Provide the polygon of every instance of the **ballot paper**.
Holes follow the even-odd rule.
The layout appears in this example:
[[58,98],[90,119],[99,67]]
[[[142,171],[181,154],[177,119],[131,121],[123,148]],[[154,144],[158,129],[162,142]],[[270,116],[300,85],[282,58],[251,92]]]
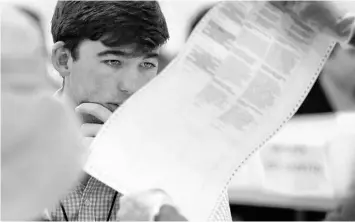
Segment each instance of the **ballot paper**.
[[91,153],[85,169],[91,175],[124,194],[155,188],[163,189],[169,194],[182,214],[192,221],[216,220],[217,209],[232,177],[247,160],[291,118],[311,88],[334,45],[331,39],[318,32],[316,28],[302,23],[299,19],[289,15],[267,2],[257,2],[227,1],[218,3],[202,20],[192,34],[183,50],[164,72],[143,88],[122,105],[105,124],[91,146]]

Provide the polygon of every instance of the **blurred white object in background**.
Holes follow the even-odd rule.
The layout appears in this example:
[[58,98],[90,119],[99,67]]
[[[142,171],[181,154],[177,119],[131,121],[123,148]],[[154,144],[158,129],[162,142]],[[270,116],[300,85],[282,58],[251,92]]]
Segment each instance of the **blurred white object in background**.
[[351,185],[355,183],[355,112],[340,112],[342,113],[337,113],[335,121],[336,127],[328,130],[333,131],[334,135],[329,143],[330,147],[328,155],[330,166],[331,172],[334,191],[336,197],[341,198],[345,197],[348,193]]
[[260,206],[276,206],[284,208],[293,208],[309,210],[331,210],[340,199],[348,195],[351,190],[351,184],[355,185],[355,112],[339,112],[332,114],[308,115],[296,117],[290,121],[261,149],[237,172],[230,185],[229,190],[230,202],[236,204],[246,204]]
[[1,63],[1,85],[3,90],[11,90],[16,93],[25,92],[32,92],[39,89],[44,90],[49,90],[50,85],[46,75],[46,56],[43,52],[44,46],[43,38],[41,36],[41,31],[36,26],[35,22],[30,19],[25,13],[22,13],[4,5],[5,8],[2,10],[1,31]]
[[263,166],[264,175],[263,182],[264,189],[274,192],[281,193],[286,195],[305,196],[310,196],[333,197],[333,191],[332,180],[327,159],[329,144],[334,134],[333,130],[336,126],[333,115],[312,115],[304,117],[297,117],[288,122],[260,151],[260,159]]
[[51,87],[46,76],[46,58],[42,51],[43,45],[40,31],[26,14],[9,6],[2,4],[1,9],[1,67],[1,154],[1,220],[30,220],[40,216],[44,209],[53,205],[80,179],[81,171],[86,155],[81,143],[81,137],[79,133],[79,122],[66,99],[60,100],[53,97]]
[[264,169],[264,188],[275,192],[284,193],[288,195],[309,196],[316,196],[334,198],[340,198],[347,194],[351,181],[355,179],[353,175],[355,171],[355,112],[340,112],[335,114],[309,115],[305,117],[297,117],[292,120],[271,140],[267,144],[261,151],[261,159]]
[[[50,28],[51,19],[57,0],[0,0],[3,5],[10,4],[14,6],[18,6],[29,10],[35,14],[39,17],[39,24],[43,30],[43,36],[39,36],[38,40],[42,40],[44,38],[44,42],[43,46],[44,50],[46,50],[48,55],[52,54],[51,53],[51,48],[53,44]],[[47,58],[43,61],[45,61],[47,65],[47,70],[46,74],[50,81],[50,84],[55,87],[55,92],[61,86],[62,80],[60,76],[53,68],[49,58]],[[11,19],[15,21],[18,18],[12,17]],[[10,16],[12,15],[7,15]]]

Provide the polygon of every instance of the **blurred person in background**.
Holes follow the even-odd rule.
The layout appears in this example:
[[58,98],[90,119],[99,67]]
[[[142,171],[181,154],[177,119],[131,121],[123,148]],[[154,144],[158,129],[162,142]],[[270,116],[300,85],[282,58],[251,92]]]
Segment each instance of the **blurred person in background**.
[[327,62],[324,67],[323,73],[320,79],[323,86],[325,90],[325,93],[329,99],[330,103],[334,110],[339,111],[355,111],[355,48],[344,48],[337,44],[334,49],[331,56]]
[[354,99],[355,81],[354,73],[355,69],[354,61],[354,47],[347,47],[354,44],[354,17],[352,13],[355,13],[355,4],[348,4],[341,2],[321,2],[299,1],[276,1],[271,3],[278,7],[280,7],[288,13],[290,12],[300,17],[306,22],[317,24],[318,28],[323,32],[331,37],[338,42],[335,47],[324,67],[322,73],[304,102],[296,114],[320,113],[324,112],[343,111],[354,111],[355,105]]
[[[330,58],[325,65],[322,76],[320,78],[324,91],[328,98],[331,106],[335,112],[344,111],[348,111],[355,112],[355,47],[349,48],[344,48],[337,44]],[[330,221],[355,221],[355,161],[352,167],[353,167],[352,184],[348,187],[347,194],[340,202],[336,209],[328,214],[325,220]],[[354,156],[353,160],[355,160]]]
[[[355,67],[354,63],[355,41],[355,4],[346,6],[347,11],[341,11],[339,7],[344,3],[340,2],[323,2],[278,2],[275,4],[282,4],[286,8],[297,13],[304,21],[313,22],[319,26],[323,32],[331,36],[341,44],[337,44],[329,60],[325,66],[323,76],[329,82],[325,81],[322,83],[329,88],[327,92],[331,102],[332,108],[336,110],[354,110],[354,83],[355,78],[354,74]],[[355,221],[355,177],[353,174],[352,179],[353,181],[346,197],[344,197],[338,205],[337,209],[327,215],[325,220],[346,221]]]
[[342,111],[355,111],[355,48],[344,48],[337,44],[336,44],[325,65],[319,77],[296,114],[296,115],[339,112]]
[[[23,13],[26,14],[28,18],[32,20],[36,26],[41,32],[41,40],[45,43],[46,43],[46,38],[44,26],[41,15],[32,7],[27,6],[24,4],[18,3],[13,5]],[[47,49],[46,44],[43,44],[42,49],[43,56],[44,60],[46,63],[47,67],[46,78],[48,78],[50,83],[52,87],[55,91],[59,89],[61,85],[58,82],[57,76],[58,74],[54,72],[53,67],[51,64],[49,54]]]
[[[186,43],[191,34],[194,29],[200,21],[205,15],[213,6],[213,5],[209,4],[211,5],[207,5],[199,9],[195,14],[190,20],[189,24],[187,28],[187,35],[185,41]],[[163,49],[159,55],[159,62],[158,73],[162,72],[177,55],[176,54],[172,55],[167,52],[169,51]]]
[[[329,59],[325,65],[322,73],[319,79],[321,85],[322,85],[324,92],[328,99],[330,106],[334,112],[355,112],[355,47],[347,48],[342,47],[337,43]],[[355,161],[352,165],[353,170],[352,171],[354,175],[351,175],[351,184],[346,190],[347,195],[341,199],[336,209],[328,213],[325,219],[327,221],[355,221]],[[353,148],[355,148],[355,144],[353,144]],[[355,160],[354,156],[352,160]]]
[[2,134],[1,147],[1,220],[28,220],[40,217],[44,207],[53,204],[75,184],[80,175],[81,167],[85,159],[84,150],[81,145],[79,130],[79,124],[73,112],[68,108],[69,101],[52,98],[53,89],[46,75],[46,56],[44,49],[43,33],[32,15],[36,14],[27,9],[1,4],[2,13],[1,22],[1,127]]

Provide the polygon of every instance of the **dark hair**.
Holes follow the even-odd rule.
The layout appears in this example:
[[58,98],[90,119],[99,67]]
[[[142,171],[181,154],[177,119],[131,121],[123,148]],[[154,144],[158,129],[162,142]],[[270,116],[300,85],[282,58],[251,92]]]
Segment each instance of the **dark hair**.
[[168,30],[165,18],[157,1],[62,1],[58,0],[52,20],[51,29],[53,40],[55,42],[62,41],[65,43],[64,47],[69,49],[74,59],[78,59],[77,49],[82,40],[86,39],[94,41],[100,40],[106,46],[111,47],[123,45],[136,44],[136,50],[142,52],[150,51],[164,44],[169,38]]

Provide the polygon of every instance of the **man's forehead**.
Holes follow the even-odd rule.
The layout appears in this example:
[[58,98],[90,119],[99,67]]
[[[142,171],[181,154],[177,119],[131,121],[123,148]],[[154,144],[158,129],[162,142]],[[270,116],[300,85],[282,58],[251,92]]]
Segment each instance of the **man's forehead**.
[[80,48],[79,50],[81,55],[92,55],[100,57],[107,56],[113,56],[136,57],[156,57],[159,55],[161,46],[154,49],[151,49],[138,46],[134,44],[125,45],[113,46],[108,46],[101,42],[102,41],[85,40],[80,44]]
[[159,54],[160,52],[160,47],[153,49],[145,50],[147,49],[142,49],[136,44],[129,44],[131,45],[127,45],[112,47],[108,47],[109,50],[120,51],[126,54],[128,55],[126,56],[132,56],[136,57],[143,56],[149,54]]

